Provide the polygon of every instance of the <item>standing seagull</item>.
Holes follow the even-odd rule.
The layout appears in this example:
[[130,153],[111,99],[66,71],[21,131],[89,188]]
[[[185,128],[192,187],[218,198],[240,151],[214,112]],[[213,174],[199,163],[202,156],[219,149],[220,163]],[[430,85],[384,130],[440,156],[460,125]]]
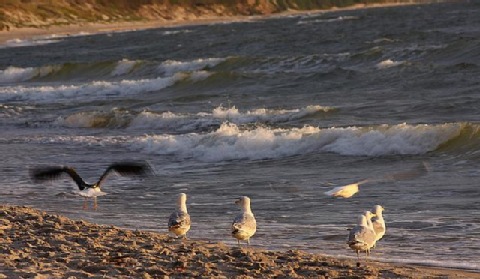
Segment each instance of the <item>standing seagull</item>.
[[382,213],[384,209],[381,205],[376,205],[373,210],[375,217],[371,219],[374,231],[375,231],[376,235],[376,241],[380,240],[384,235],[386,231],[386,227],[385,222],[383,218],[383,213]]
[[[371,218],[375,215],[369,211],[367,211],[359,217],[357,225],[352,229],[351,229],[349,234],[347,243],[351,249],[356,251],[359,260],[359,252],[365,252],[367,257],[370,253],[370,249],[375,245],[376,239],[376,235],[372,225]],[[359,263],[356,264],[359,265]]]
[[114,171],[121,175],[146,175],[150,170],[149,164],[143,163],[122,162],[120,163],[112,163],[104,172],[97,182],[93,184],[86,183],[72,167],[66,166],[36,168],[31,170],[31,177],[34,182],[39,183],[49,180],[57,179],[64,173],[68,174],[74,181],[77,185],[79,189],[77,193],[81,196],[85,197],[83,208],[87,209],[87,198],[92,197],[94,198],[94,209],[97,210],[97,197],[100,196],[106,195],[106,193],[101,191],[101,185],[109,174]]
[[186,240],[186,235],[190,228],[191,224],[190,217],[188,213],[186,204],[187,196],[185,193],[180,193],[178,196],[176,209],[170,216],[168,222],[168,228],[170,232],[174,233],[177,237],[181,236]]
[[241,214],[236,216],[232,224],[232,236],[236,238],[239,246],[240,244],[240,240],[246,240],[248,245],[250,244],[249,238],[255,234],[256,230],[256,221],[252,211],[250,207],[250,198],[246,196],[242,196],[244,197],[239,198],[235,203],[240,205],[241,209]]

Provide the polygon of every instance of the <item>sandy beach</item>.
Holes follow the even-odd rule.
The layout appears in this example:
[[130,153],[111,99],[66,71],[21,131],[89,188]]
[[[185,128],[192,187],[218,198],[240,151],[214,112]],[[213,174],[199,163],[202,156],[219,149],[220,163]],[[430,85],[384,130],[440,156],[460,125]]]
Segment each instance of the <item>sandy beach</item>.
[[279,251],[264,250],[251,246],[231,247],[221,242],[208,242],[197,239],[179,240],[155,232],[126,230],[111,226],[104,226],[68,218],[27,207],[1,205],[0,210],[0,247],[2,267],[0,273],[0,278],[187,278],[379,278],[480,278],[480,274],[466,271],[458,270],[372,262],[357,267],[354,260],[337,259],[319,254],[313,254],[297,250]]

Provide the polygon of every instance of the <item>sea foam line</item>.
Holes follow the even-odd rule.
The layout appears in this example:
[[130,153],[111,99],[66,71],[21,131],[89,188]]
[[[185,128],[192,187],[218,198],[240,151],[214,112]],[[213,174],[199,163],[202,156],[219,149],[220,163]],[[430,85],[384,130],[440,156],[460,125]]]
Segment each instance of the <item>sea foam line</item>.
[[104,99],[105,97],[133,95],[143,92],[148,92],[157,91],[170,86],[182,79],[186,77],[181,74],[177,74],[171,77],[150,79],[132,80],[123,80],[118,82],[98,81],[80,85],[36,86],[31,87],[21,86],[14,86],[0,87],[0,101],[24,101],[47,102],[56,102],[67,99],[70,102],[72,98],[81,100]]

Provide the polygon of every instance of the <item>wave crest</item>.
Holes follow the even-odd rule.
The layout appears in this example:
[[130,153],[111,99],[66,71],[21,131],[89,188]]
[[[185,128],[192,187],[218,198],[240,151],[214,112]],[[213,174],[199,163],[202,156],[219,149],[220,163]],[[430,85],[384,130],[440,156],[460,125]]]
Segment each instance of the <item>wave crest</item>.
[[330,152],[342,155],[375,157],[393,155],[417,155],[426,153],[437,149],[441,144],[458,135],[462,129],[462,124],[424,125],[411,125],[407,124],[389,125],[384,125],[376,127],[364,127],[330,128],[324,129],[308,126],[300,128],[284,129],[276,129],[265,127],[259,127],[249,130],[244,130],[235,124],[226,122],[222,124],[218,130],[206,134],[162,135],[145,136],[137,139],[130,147],[147,153],[160,154],[173,154],[181,157],[192,158],[203,161],[217,161],[241,159],[268,159],[319,152]]

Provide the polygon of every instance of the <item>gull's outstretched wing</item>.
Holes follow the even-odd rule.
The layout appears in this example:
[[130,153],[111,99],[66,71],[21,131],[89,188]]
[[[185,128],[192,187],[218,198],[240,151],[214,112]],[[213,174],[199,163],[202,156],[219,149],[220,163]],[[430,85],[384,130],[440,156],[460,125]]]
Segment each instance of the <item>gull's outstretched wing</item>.
[[145,162],[122,162],[118,163],[114,163],[109,166],[101,176],[96,184],[98,186],[103,182],[112,171],[116,172],[121,175],[124,176],[145,175],[151,172],[151,169],[149,164]]
[[35,183],[40,183],[52,180],[57,179],[64,173],[68,174],[74,181],[77,185],[80,190],[85,189],[88,185],[78,174],[73,168],[66,166],[61,166],[57,167],[48,167],[34,168],[30,170],[30,175],[32,179]]

